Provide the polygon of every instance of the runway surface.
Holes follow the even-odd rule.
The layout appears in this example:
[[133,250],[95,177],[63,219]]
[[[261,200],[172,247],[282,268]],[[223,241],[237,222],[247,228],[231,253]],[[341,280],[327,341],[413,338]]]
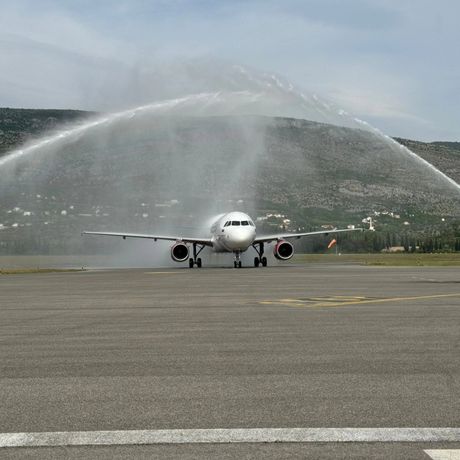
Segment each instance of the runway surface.
[[[127,458],[237,458],[429,458],[425,449],[460,449],[460,442],[446,442],[424,437],[401,442],[401,438],[346,443],[332,437],[322,442],[261,442],[270,429],[310,428],[460,428],[460,278],[458,268],[396,268],[349,265],[286,265],[277,267],[237,269],[145,269],[0,276],[0,430],[1,434],[40,432],[59,447],[1,447],[0,457],[10,458]],[[201,429],[267,429],[251,442],[178,444],[74,446],[56,442],[55,432],[67,432],[68,438],[82,432],[118,431],[126,441],[132,435],[126,430],[147,430],[155,437],[159,430],[191,430],[192,434]],[[231,437],[240,431],[229,431]]]

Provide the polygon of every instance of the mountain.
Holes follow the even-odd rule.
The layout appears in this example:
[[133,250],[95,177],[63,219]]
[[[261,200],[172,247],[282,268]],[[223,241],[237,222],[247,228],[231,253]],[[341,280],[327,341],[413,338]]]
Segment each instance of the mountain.
[[396,141],[405,146],[432,164],[460,184],[460,142],[432,142],[428,143],[400,138],[395,138]]
[[[4,251],[75,252],[85,251],[97,243],[82,241],[78,233],[82,230],[171,231],[171,225],[192,236],[203,231],[196,228],[196,222],[226,210],[242,209],[259,218],[259,224],[266,227],[317,228],[322,225],[360,225],[362,219],[372,215],[383,228],[410,226],[414,231],[440,223],[442,219],[455,220],[460,210],[460,201],[457,189],[398,144],[369,131],[291,118],[252,116],[202,116],[162,115],[147,112],[116,118],[105,124],[81,130],[73,136],[47,144],[44,148],[2,166],[0,217],[1,243]],[[96,114],[75,111],[0,109],[0,140],[3,152],[13,149],[25,140],[37,138],[45,132],[59,132],[62,126],[81,124]],[[398,139],[403,144],[456,180],[460,180],[460,152],[457,143],[427,143]],[[95,245],[94,250],[109,249],[111,242]]]
[[59,127],[86,119],[94,113],[76,110],[32,109],[0,108],[0,156],[19,145],[27,142]]

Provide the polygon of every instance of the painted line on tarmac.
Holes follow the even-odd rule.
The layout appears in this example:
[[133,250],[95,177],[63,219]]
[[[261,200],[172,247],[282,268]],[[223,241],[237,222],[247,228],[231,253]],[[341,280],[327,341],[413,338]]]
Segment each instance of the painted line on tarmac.
[[23,447],[47,447],[98,445],[131,445],[164,444],[209,443],[302,443],[383,442],[460,442],[460,428],[435,428],[258,428],[236,429],[187,429],[149,430],[107,431],[87,431],[16,433],[0,433],[0,448]]
[[458,449],[431,449],[427,450],[424,450],[425,453],[433,459],[436,460],[460,460],[460,450]]
[[310,303],[303,301],[300,299],[282,299],[273,301],[273,300],[260,301],[259,304],[269,305],[270,304],[298,307],[311,308],[332,307],[336,307],[354,305],[395,302],[408,301],[456,297],[460,297],[460,293],[454,293],[452,294],[443,294],[419,296],[395,297],[375,299],[365,299],[357,298],[353,300],[336,302],[332,301],[326,301],[314,303]]

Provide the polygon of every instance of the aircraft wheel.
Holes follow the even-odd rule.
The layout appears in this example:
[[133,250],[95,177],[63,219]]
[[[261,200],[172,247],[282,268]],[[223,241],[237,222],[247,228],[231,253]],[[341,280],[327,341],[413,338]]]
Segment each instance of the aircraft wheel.
[[255,257],[254,260],[254,265],[255,267],[259,267],[260,261],[258,257]]
[[200,268],[202,267],[202,260],[201,258],[197,258],[196,263],[197,267]]
[[238,268],[242,268],[242,263],[240,260],[238,263]]
[[234,261],[234,268],[237,268],[237,261]]
[[267,267],[267,259],[264,255],[261,260],[262,264],[263,267]]
[[193,258],[190,258],[189,261],[189,267],[192,268],[193,268],[194,264],[194,262]]

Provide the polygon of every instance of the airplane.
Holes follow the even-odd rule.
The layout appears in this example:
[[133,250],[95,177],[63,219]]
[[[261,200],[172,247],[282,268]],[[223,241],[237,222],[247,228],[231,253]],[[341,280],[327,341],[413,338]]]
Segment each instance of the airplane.
[[[254,267],[267,266],[267,258],[264,254],[266,244],[276,242],[272,252],[278,260],[289,260],[294,254],[294,248],[288,239],[298,239],[305,236],[334,234],[342,232],[364,231],[360,228],[335,229],[300,233],[281,233],[262,236],[257,236],[256,227],[250,216],[242,212],[231,212],[225,214],[212,224],[210,231],[210,236],[206,238],[191,238],[180,236],[164,236],[145,234],[102,232],[85,231],[81,234],[89,235],[112,236],[127,238],[142,238],[146,239],[174,241],[170,251],[172,259],[176,262],[184,262],[188,260],[190,268],[197,267],[202,268],[202,259],[198,257],[205,247],[210,247],[213,252],[220,253],[234,253],[234,268],[242,268],[241,254],[251,247],[256,251],[257,255],[254,259]],[[190,244],[192,248],[192,254],[190,254]]]

